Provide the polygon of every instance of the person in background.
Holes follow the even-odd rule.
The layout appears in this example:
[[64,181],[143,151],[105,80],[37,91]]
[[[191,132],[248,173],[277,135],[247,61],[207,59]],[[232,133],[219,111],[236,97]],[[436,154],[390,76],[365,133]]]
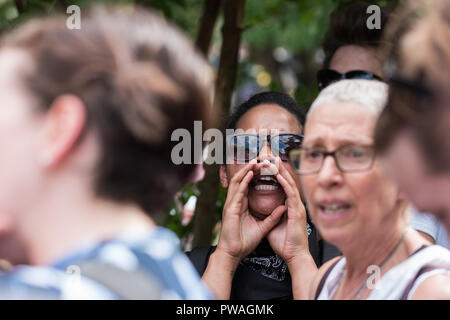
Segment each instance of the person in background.
[[398,12],[398,17],[391,25],[386,36],[387,41],[384,50],[387,70],[389,74],[391,88],[387,105],[379,119],[375,136],[375,147],[384,157],[389,170],[418,210],[433,213],[446,227],[450,235],[450,165],[450,145],[447,138],[450,128],[449,96],[450,80],[450,51],[448,39],[450,32],[449,20],[450,12],[450,3],[446,1],[423,1],[410,2],[403,10]]
[[[290,150],[301,147],[304,113],[289,95],[276,92],[263,92],[255,95],[236,108],[230,116],[225,129],[234,131],[227,134],[225,148],[227,152],[226,164],[220,166],[220,179],[222,186],[228,189],[222,216],[221,230],[217,246],[194,248],[188,255],[206,283],[217,298],[239,300],[292,299],[293,295],[292,280],[290,274],[291,253],[296,250],[285,240],[293,234],[299,234],[303,239],[304,250],[308,253],[310,265],[315,268],[321,259],[316,230],[307,215],[301,196],[301,187],[299,179],[288,162],[288,154]],[[306,275],[299,275],[303,280]]]
[[[343,255],[327,262],[317,272],[312,268],[304,269],[307,262],[304,251],[299,250],[292,259],[296,263],[290,268],[293,279],[300,279],[300,274],[313,279],[308,286],[300,282],[295,286],[294,297],[302,297],[308,289],[310,299],[340,300],[345,299],[357,300],[374,299],[392,300],[413,299],[450,299],[450,251],[437,245],[431,245],[416,231],[408,225],[408,202],[395,182],[389,178],[382,161],[373,150],[373,135],[378,116],[386,104],[388,87],[385,83],[371,80],[344,80],[335,83],[324,89],[313,103],[308,113],[305,128],[305,138],[301,149],[291,151],[290,156],[293,166],[301,176],[301,181],[312,220],[325,240],[337,246]],[[293,247],[301,248],[300,244],[303,239],[291,237],[289,241]]]
[[385,25],[388,21],[392,8],[388,7],[380,7],[381,11],[380,21],[381,29],[369,29],[367,26],[367,20],[369,16],[367,12],[368,3],[358,2],[346,6],[335,11],[331,16],[329,26],[322,45],[325,55],[324,64],[324,68],[317,73],[317,79],[319,90],[323,89],[330,84],[336,81],[344,79],[366,79],[370,80],[374,79],[379,80],[383,79],[382,61],[378,54]]
[[416,208],[412,208],[411,216],[410,221],[410,225],[414,228],[419,231],[420,230],[421,234],[426,238],[432,243],[437,244],[450,250],[450,239],[447,232],[444,224],[440,222],[438,218],[434,215],[430,213],[429,214],[418,212]]
[[196,180],[201,167],[194,164],[174,165],[170,155],[175,142],[170,141],[173,129],[184,128],[192,135],[194,131],[194,121],[201,120],[204,129],[212,127],[216,113],[211,103],[213,74],[210,67],[182,33],[159,17],[143,8],[130,6],[107,7],[98,6],[83,10],[83,24],[80,30],[68,30],[65,16],[54,16],[32,20],[5,35],[0,42],[0,100],[0,152],[2,160],[0,167],[0,211],[9,235],[8,239],[1,238],[0,253],[4,255],[11,244],[24,249],[20,261],[10,254],[1,257],[15,264],[25,263],[32,266],[18,266],[0,277],[0,298],[13,299],[207,299],[212,297],[179,247],[178,240],[173,233],[156,225],[154,217],[167,208],[175,193],[183,184]]
[[[334,12],[331,17],[329,28],[322,45],[325,53],[324,68],[317,73],[317,80],[320,91],[332,83],[344,79],[355,79],[378,80],[382,81],[385,77],[383,69],[384,58],[380,51],[385,41],[383,36],[394,10],[392,5],[381,7],[380,25],[381,29],[367,29],[367,22],[368,16],[367,11],[368,3],[358,2],[346,6]],[[427,218],[427,214],[414,210],[410,220],[411,226],[417,230],[429,241],[447,247],[449,240],[445,234],[440,231],[443,227],[439,221],[434,221]],[[326,253],[326,262],[330,258],[336,256],[336,249],[328,244],[324,245]]]
[[[368,3],[356,2],[338,9],[332,13],[328,29],[324,38],[322,45],[325,55],[323,68],[317,72],[317,83],[319,92],[332,83],[345,79],[355,79],[378,80],[382,81],[382,63],[378,56],[377,51],[381,44],[382,31],[389,18],[390,8],[381,7],[381,11],[380,22],[383,29],[368,29],[366,21],[368,17],[367,12]],[[323,249],[323,263],[341,254],[336,247],[322,240],[319,233],[320,244]]]

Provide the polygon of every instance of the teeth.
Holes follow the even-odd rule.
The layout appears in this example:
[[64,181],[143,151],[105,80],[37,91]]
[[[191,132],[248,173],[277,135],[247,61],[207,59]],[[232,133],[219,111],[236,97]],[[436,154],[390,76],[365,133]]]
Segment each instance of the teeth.
[[262,176],[258,179],[260,180],[267,181],[272,181],[276,183],[278,183],[278,181],[274,178],[270,176]]
[[326,205],[322,206],[324,212],[327,213],[331,213],[329,214],[340,212],[338,211],[344,210],[348,208],[348,205],[336,204],[332,204],[330,205]]
[[257,185],[256,187],[255,185],[255,190],[258,191],[270,191],[277,190],[278,188],[278,186],[272,185]]

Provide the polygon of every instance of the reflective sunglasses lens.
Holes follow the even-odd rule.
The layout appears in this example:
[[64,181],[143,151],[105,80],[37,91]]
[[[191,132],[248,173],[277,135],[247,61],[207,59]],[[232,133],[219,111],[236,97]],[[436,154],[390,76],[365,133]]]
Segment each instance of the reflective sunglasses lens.
[[230,151],[233,152],[233,160],[241,162],[248,162],[253,159],[257,157],[258,153],[258,137],[251,135],[237,135],[232,137],[231,142],[231,146]]
[[289,161],[289,154],[292,150],[300,148],[303,140],[303,136],[299,135],[287,134],[283,134],[278,136],[273,140],[271,146],[272,151],[274,155],[278,155],[282,161]]
[[365,71],[355,70],[357,71],[351,71],[346,74],[346,79],[360,79],[371,80],[375,78],[376,77],[373,73]]
[[300,173],[300,167],[301,151],[300,149],[297,149],[290,151],[289,154],[290,163],[293,169],[298,173]]

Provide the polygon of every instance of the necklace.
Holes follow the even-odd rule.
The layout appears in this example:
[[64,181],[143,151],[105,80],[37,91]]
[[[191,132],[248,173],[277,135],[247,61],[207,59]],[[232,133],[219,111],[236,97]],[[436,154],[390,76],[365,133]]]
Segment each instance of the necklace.
[[[394,248],[391,251],[388,255],[382,262],[379,266],[380,274],[383,267],[394,254],[400,246],[404,239],[406,233],[408,229],[406,228],[403,232],[401,237]],[[350,300],[359,300],[366,286],[367,280],[369,279],[370,275],[369,275],[357,289],[355,293],[352,293]],[[346,271],[345,271],[339,282],[338,289],[341,287],[343,280],[345,277]],[[339,290],[336,290],[336,294],[337,292]]]

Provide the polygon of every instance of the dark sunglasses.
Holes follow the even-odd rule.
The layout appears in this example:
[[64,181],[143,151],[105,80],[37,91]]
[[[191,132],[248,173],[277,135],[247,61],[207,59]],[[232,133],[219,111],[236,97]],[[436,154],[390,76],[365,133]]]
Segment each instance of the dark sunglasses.
[[334,70],[330,69],[323,69],[318,71],[317,76],[318,85],[319,91],[323,90],[327,86],[337,81],[345,79],[356,79],[375,80],[384,81],[381,77],[373,73],[367,71],[361,70],[353,70],[342,74]]
[[266,140],[270,145],[271,151],[274,156],[279,156],[282,161],[289,161],[289,153],[290,151],[301,147],[303,140],[303,135],[286,133],[288,134],[268,135],[246,134],[236,134],[227,136],[227,155],[236,161],[245,163],[257,157],[262,149]]

